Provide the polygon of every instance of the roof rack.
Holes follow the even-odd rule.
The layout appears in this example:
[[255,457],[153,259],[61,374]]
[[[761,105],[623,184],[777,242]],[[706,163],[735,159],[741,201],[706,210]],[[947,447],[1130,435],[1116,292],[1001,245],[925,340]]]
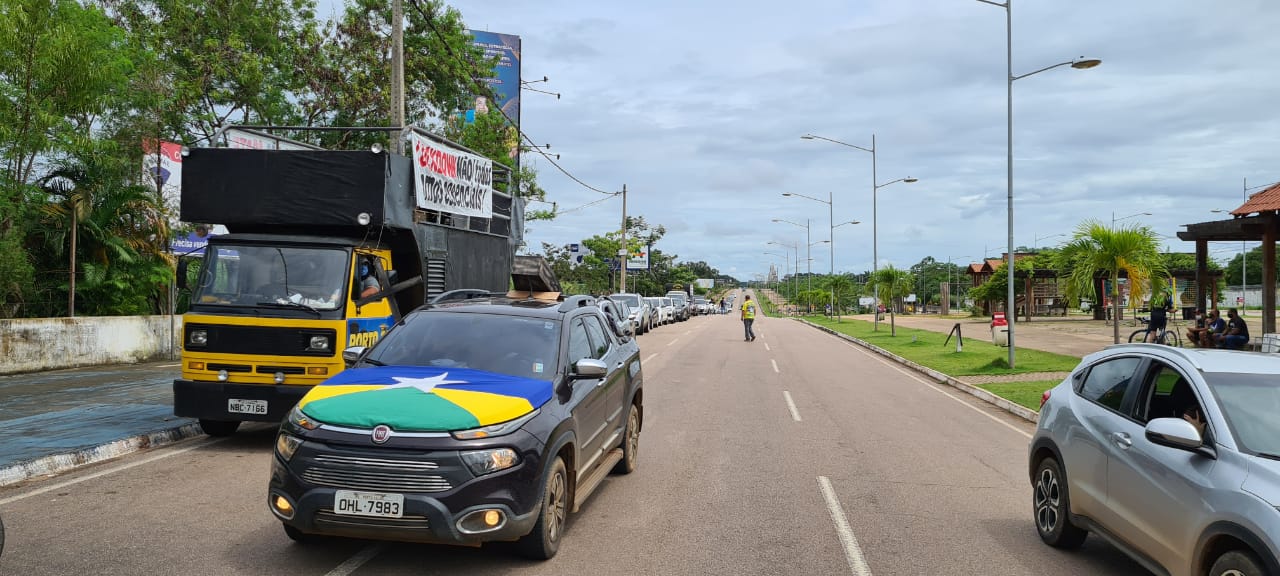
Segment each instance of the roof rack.
[[558,309],[561,312],[567,312],[577,308],[593,305],[597,302],[595,297],[588,295],[575,295],[565,297],[563,302]]
[[475,298],[482,298],[501,295],[506,295],[503,293],[493,293],[488,290],[467,288],[447,291],[429,299],[427,305],[433,305],[444,302],[458,300],[463,300]]

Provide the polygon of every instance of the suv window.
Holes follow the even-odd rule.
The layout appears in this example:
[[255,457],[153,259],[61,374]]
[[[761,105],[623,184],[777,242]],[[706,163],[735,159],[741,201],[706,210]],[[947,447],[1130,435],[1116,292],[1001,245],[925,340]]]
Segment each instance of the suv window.
[[543,319],[497,314],[460,313],[440,311],[419,311],[406,316],[400,325],[389,331],[371,350],[364,361],[373,365],[451,367],[476,369],[535,379],[548,379],[555,368],[560,337],[559,323]]
[[607,353],[610,347],[610,341],[599,318],[595,316],[585,316],[582,320],[585,322],[586,328],[591,337],[594,348],[593,358],[603,359]]
[[577,319],[573,321],[570,329],[568,347],[568,361],[572,367],[579,360],[593,357],[592,350],[592,346],[582,319]]
[[1082,396],[1097,403],[1116,411],[1120,411],[1126,392],[1134,380],[1133,376],[1141,359],[1133,357],[1125,357],[1102,362],[1092,367],[1085,379],[1079,391]]

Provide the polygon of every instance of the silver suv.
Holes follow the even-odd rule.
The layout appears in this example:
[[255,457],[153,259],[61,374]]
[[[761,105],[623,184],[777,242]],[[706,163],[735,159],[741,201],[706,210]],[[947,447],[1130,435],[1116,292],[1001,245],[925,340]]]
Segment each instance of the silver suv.
[[1280,356],[1233,351],[1186,349],[1147,344],[1116,345],[1085,357],[1069,377],[1043,395],[1038,427],[1030,448],[1029,463],[1035,526],[1044,543],[1061,548],[1079,547],[1090,532],[1104,538],[1155,573],[1176,576],[1260,576],[1280,573],[1280,449]]

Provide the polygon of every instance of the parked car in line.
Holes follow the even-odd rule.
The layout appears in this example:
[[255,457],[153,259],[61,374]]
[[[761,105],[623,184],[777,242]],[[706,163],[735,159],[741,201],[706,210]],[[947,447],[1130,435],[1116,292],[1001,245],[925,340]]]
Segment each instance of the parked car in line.
[[673,291],[665,295],[672,300],[674,306],[675,316],[678,321],[686,321],[692,314],[689,301],[687,295],[683,292]]
[[663,299],[659,297],[646,297],[645,300],[653,311],[653,326],[660,326],[668,323],[669,316],[669,312],[665,307],[663,303]]
[[694,298],[693,303],[696,315],[703,315],[710,314],[710,308],[708,302],[705,298]]
[[568,513],[574,513],[611,471],[626,474],[636,469],[642,417],[642,372],[638,344],[617,338],[596,298],[572,295],[563,301],[488,297],[423,306],[408,314],[370,348],[349,348],[342,354],[351,367],[317,386],[297,404],[279,428],[268,491],[268,506],[291,539],[308,543],[316,535],[476,546],[488,541],[515,541],[518,552],[538,560],[555,556],[562,541]]
[[1256,576],[1280,574],[1280,417],[1280,356],[1213,349],[1186,349],[1150,344],[1114,345],[1085,357],[1067,379],[1044,394],[1036,433],[1030,446],[1029,471],[1033,492],[1033,521],[1042,540],[1053,547],[1079,547],[1090,533],[1105,539],[1155,573],[1176,576]]
[[645,299],[638,294],[632,293],[618,293],[610,296],[611,299],[624,302],[630,310],[629,318],[634,330],[637,335],[647,332],[651,329],[653,323],[652,319],[653,311]]
[[668,324],[673,323],[678,321],[678,317],[676,311],[675,301],[668,297],[663,296],[662,299],[664,309],[666,313]]
[[635,335],[635,331],[629,319],[630,311],[625,302],[613,300],[607,296],[598,299],[597,306],[612,320],[611,328],[617,336],[625,341],[633,339]]

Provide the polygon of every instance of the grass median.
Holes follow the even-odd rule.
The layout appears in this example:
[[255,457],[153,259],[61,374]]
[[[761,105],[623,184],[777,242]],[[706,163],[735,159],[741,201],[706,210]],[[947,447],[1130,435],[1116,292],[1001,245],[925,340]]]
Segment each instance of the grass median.
[[1044,392],[1059,384],[1057,380],[980,384],[977,387],[1033,410],[1039,411],[1040,407],[1040,400]]
[[882,321],[878,331],[874,329],[873,323],[864,320],[846,319],[838,323],[834,319],[818,316],[808,316],[809,321],[870,343],[911,361],[954,377],[985,375],[1002,375],[1041,372],[1066,372],[1071,370],[1081,361],[1077,357],[1018,347],[1016,368],[1008,368],[1008,348],[995,346],[986,338],[990,334],[983,332],[964,339],[961,352],[956,352],[956,338],[946,342],[948,334],[898,326],[893,337],[888,320]]

